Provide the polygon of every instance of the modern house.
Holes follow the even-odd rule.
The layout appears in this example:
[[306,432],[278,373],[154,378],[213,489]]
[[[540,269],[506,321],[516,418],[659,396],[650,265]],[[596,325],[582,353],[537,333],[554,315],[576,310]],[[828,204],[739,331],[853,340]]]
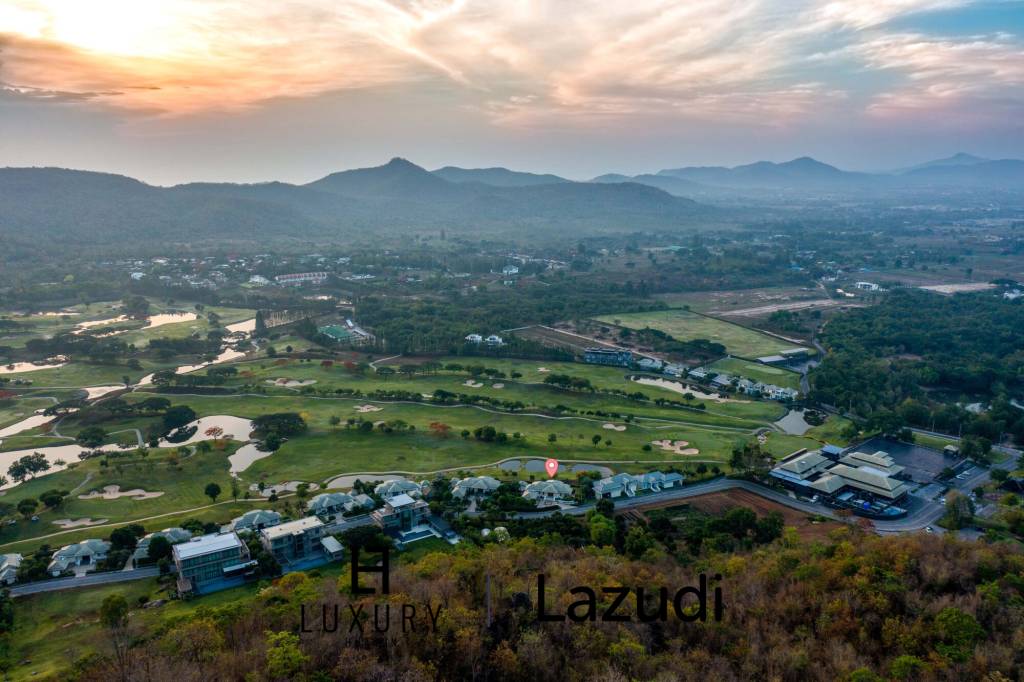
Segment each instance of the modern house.
[[465,337],[465,341],[469,343],[479,344],[482,343],[483,339],[482,335],[474,333],[471,333]]
[[491,334],[484,339],[485,344],[489,346],[500,346],[504,345],[504,341],[499,335]]
[[640,493],[650,492],[654,493],[681,486],[685,478],[682,474],[671,472],[667,474],[657,471],[635,475],[621,473],[597,481],[592,485],[596,498],[617,498],[623,496],[632,497]]
[[139,561],[147,561],[150,542],[157,537],[164,537],[172,545],[192,540],[192,532],[178,527],[173,527],[150,533],[141,538],[138,542],[132,556],[132,560],[137,566]]
[[266,510],[256,509],[245,513],[241,516],[234,519],[224,530],[236,532],[255,532],[281,523],[281,517],[278,512],[271,510]]
[[175,545],[172,550],[173,558],[178,574],[178,590],[180,594],[199,593],[229,586],[233,580],[245,576],[255,570],[258,562],[250,559],[249,549],[235,532],[206,535],[194,538],[188,542]]
[[520,271],[518,266],[509,265],[502,268],[502,274],[505,276],[511,276],[519,274]]
[[452,495],[457,498],[476,497],[481,497],[489,495],[498,489],[500,482],[496,479],[490,476],[482,476],[478,477],[471,477],[460,480],[456,479],[452,481]]
[[0,556],[0,584],[7,585],[13,585],[17,580],[17,573],[23,559],[22,554],[4,554]]
[[[56,577],[69,570],[75,570],[76,573],[89,571],[98,563],[106,558],[112,543],[97,539],[87,539],[75,544],[64,546],[53,554],[47,570],[52,576]],[[85,568],[81,571],[77,571],[78,568]]]
[[633,363],[633,351],[609,348],[594,347],[585,349],[584,354],[584,362],[592,364],[597,364],[613,366],[630,367]]
[[573,490],[571,486],[555,479],[527,483],[524,481],[520,483],[522,490],[522,497],[533,500],[540,506],[547,504],[555,504],[561,501],[573,501]]
[[647,371],[660,371],[663,367],[665,363],[661,360],[654,358],[649,358],[645,357],[638,360],[636,364],[639,369]]
[[388,498],[384,506],[370,513],[372,520],[386,533],[399,535],[413,530],[416,526],[425,523],[430,514],[429,505],[425,501],[415,499],[405,493],[398,493]]
[[325,534],[325,526],[316,516],[308,517],[266,528],[260,531],[261,544],[269,552],[283,565],[321,555],[323,550],[321,540]]
[[386,500],[397,495],[407,495],[414,498],[419,498],[422,493],[422,489],[419,484],[403,479],[390,479],[377,485],[374,490],[375,494]]
[[374,506],[373,499],[364,494],[353,495],[337,492],[332,493],[322,493],[312,498],[306,506],[309,513],[319,517],[328,517],[347,512],[352,512],[358,509],[368,509]]

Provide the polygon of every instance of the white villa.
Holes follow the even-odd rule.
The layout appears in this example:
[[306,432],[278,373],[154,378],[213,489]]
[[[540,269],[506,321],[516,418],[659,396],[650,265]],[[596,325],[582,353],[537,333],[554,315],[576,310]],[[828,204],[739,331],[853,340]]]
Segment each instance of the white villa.
[[490,494],[497,490],[500,485],[498,480],[490,476],[481,476],[479,477],[471,477],[460,480],[456,479],[452,481],[452,496],[459,498],[472,497],[477,496],[482,497]]
[[364,494],[351,495],[345,493],[336,492],[332,493],[323,493],[312,498],[306,506],[309,513],[319,517],[326,517],[345,512],[351,512],[355,510],[372,508],[374,504],[372,498]]
[[112,543],[97,539],[88,539],[75,544],[65,546],[55,552],[47,569],[53,577],[58,577],[64,572],[79,567],[92,567],[106,558]]
[[22,554],[4,554],[0,556],[0,584],[9,585],[14,584],[17,579],[17,572],[23,559]]
[[522,497],[533,500],[539,504],[546,504],[556,503],[560,501],[573,501],[573,489],[567,484],[561,481],[554,479],[549,480],[538,481],[528,484],[524,481],[519,484],[523,490]]
[[596,498],[617,498],[622,496],[633,497],[639,493],[648,492],[654,493],[681,486],[685,478],[682,474],[671,472],[667,474],[657,471],[635,475],[621,473],[596,481],[593,486]]
[[403,479],[390,479],[377,485],[374,490],[375,494],[386,500],[398,495],[403,494],[409,495],[410,497],[417,498],[422,495],[422,486],[414,482]]

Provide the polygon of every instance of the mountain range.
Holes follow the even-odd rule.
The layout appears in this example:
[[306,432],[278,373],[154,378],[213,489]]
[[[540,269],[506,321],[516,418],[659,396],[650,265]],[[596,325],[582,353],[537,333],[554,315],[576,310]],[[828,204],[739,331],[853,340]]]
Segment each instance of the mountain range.
[[471,169],[447,166],[431,172],[400,157],[378,167],[340,171],[303,185],[275,182],[254,184],[194,183],[161,188],[121,175],[54,168],[0,168],[0,244],[38,244],[56,240],[64,244],[97,244],[140,240],[183,241],[210,239],[315,239],[409,233],[425,229],[516,235],[549,234],[553,227],[570,235],[573,230],[602,231],[685,228],[728,216],[728,210],[703,201],[719,199],[724,194],[755,194],[762,190],[820,193],[912,191],[935,192],[1024,189],[1024,161],[1012,159],[991,160],[962,153],[889,173],[862,173],[842,170],[806,156],[782,163],[764,161],[733,167],[710,166],[673,168],[634,176],[607,173],[584,183],[549,174],[524,173],[503,168]]
[[10,240],[92,244],[141,239],[180,241],[207,239],[325,238],[401,234],[423,229],[475,232],[511,231],[520,234],[559,229],[617,230],[675,227],[718,212],[714,209],[639,183],[604,184],[568,181],[558,177],[549,182],[503,169],[467,170],[448,168],[435,173],[398,157],[383,166],[337,172],[305,185],[274,182],[255,184],[195,183],[160,188],[120,175],[53,168],[0,168],[0,233]]

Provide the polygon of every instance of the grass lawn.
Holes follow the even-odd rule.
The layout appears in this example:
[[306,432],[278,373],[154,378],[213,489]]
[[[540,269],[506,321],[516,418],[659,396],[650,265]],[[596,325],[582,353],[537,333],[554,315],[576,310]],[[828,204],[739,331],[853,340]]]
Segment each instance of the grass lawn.
[[730,354],[753,358],[777,353],[782,350],[796,347],[793,343],[774,338],[741,326],[681,309],[638,313],[626,313],[601,316],[597,320],[634,329],[652,328],[665,332],[681,342],[696,339],[705,339],[723,344]]
[[724,358],[711,364],[713,370],[763,383],[799,390],[800,386],[800,374],[791,370],[785,369],[748,361],[737,358]]
[[835,415],[830,415],[823,424],[811,428],[804,436],[815,439],[822,442],[842,446],[849,445],[850,439],[843,435],[844,431],[851,423],[849,419]]

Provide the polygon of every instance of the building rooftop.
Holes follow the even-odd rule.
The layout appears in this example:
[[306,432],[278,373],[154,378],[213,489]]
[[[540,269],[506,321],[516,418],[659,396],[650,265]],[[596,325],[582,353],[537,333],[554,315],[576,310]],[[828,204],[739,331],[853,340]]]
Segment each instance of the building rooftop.
[[414,504],[415,500],[407,494],[402,493],[392,496],[387,504],[393,508],[398,508]]
[[261,531],[262,535],[270,541],[279,537],[305,532],[311,529],[324,526],[323,524],[317,517],[311,516],[266,528]]
[[231,533],[205,535],[195,538],[188,542],[178,544],[173,546],[173,552],[178,559],[182,560],[242,546],[242,543],[236,533]]

